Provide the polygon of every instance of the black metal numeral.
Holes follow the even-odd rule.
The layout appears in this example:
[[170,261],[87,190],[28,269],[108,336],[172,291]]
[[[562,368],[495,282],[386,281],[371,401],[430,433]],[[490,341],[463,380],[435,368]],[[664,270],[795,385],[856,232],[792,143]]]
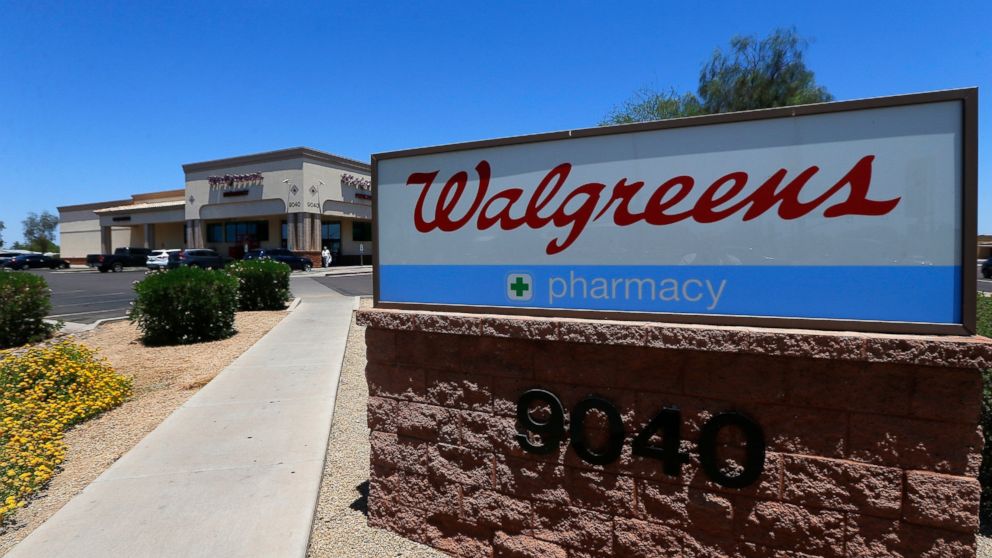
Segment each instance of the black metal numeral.
[[[618,410],[607,400],[597,396],[590,396],[578,403],[572,410],[570,429],[572,447],[578,456],[589,463],[604,465],[614,461],[621,455],[625,433],[622,418]],[[584,423],[588,412],[594,409],[603,412],[607,417],[609,432],[609,438],[605,448],[600,451],[594,450],[588,446],[584,429]]]
[[[639,456],[658,459],[663,462],[663,472],[670,476],[677,476],[681,474],[682,465],[688,462],[689,458],[688,454],[680,451],[681,441],[680,427],[681,423],[680,410],[673,408],[664,408],[646,425],[634,439],[632,445],[632,453]],[[651,445],[650,441],[653,435],[659,431],[662,437],[661,446]]]
[[[540,389],[531,389],[524,393],[518,401],[517,410],[517,419],[524,429],[534,433],[540,435],[542,444],[536,445],[532,443],[527,433],[518,432],[516,438],[521,447],[525,451],[538,454],[547,454],[557,450],[560,446],[564,432],[564,411],[561,403],[557,396],[548,391]],[[546,422],[537,422],[531,415],[530,408],[532,403],[545,403],[550,409],[550,415]]]
[[[718,414],[705,423],[700,432],[698,451],[702,470],[713,482],[728,488],[742,488],[756,482],[763,472],[766,448],[763,430],[757,423],[741,413],[732,411]],[[598,396],[588,396],[572,408],[570,428],[571,446],[580,458],[591,464],[606,465],[620,458],[625,437],[625,428],[619,411],[610,401]],[[565,420],[564,407],[556,395],[544,389],[531,389],[522,394],[517,405],[518,430],[516,438],[522,449],[530,453],[547,454],[558,450],[565,434]],[[683,464],[689,461],[688,453],[681,451],[681,412],[676,408],[664,408],[637,434],[632,443],[632,453],[638,456],[658,459],[663,462],[663,472],[670,476],[680,476]],[[745,455],[741,470],[737,475],[730,475],[721,470],[718,443],[719,434],[724,427],[736,427],[743,433],[745,441]],[[585,421],[591,410],[598,410],[606,416],[609,436],[604,448],[590,448],[585,431]],[[547,406],[548,416],[544,421],[535,420],[530,409],[535,404]],[[651,440],[658,433],[662,439],[660,445],[652,445]],[[539,435],[540,445],[531,442],[531,434]]]
[[[742,488],[756,481],[763,471],[765,456],[765,441],[762,429],[756,422],[737,412],[724,412],[713,417],[701,428],[699,443],[699,454],[702,469],[711,480],[727,488]],[[729,476],[721,470],[717,451],[717,440],[720,430],[727,426],[735,426],[741,430],[745,438],[745,457],[742,471],[734,476]]]

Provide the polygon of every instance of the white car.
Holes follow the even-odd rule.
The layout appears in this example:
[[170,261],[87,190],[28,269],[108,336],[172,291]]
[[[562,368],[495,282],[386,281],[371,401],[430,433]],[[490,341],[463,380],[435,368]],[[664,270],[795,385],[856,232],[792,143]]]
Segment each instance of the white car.
[[146,265],[148,269],[153,270],[164,269],[169,268],[170,260],[175,263],[181,250],[177,249],[162,249],[160,250],[153,250],[147,258]]

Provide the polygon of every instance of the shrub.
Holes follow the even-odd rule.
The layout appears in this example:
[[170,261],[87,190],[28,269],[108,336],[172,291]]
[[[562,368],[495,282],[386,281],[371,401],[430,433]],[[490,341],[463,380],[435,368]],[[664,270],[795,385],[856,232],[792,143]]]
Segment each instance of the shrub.
[[279,310],[285,307],[290,298],[289,283],[291,272],[290,267],[283,263],[271,260],[250,260],[234,262],[226,267],[226,271],[238,279],[238,291],[239,309],[244,310]]
[[25,351],[0,351],[0,520],[9,512],[24,505],[26,496],[46,483],[64,458],[66,449],[62,437],[67,428],[122,403],[130,393],[131,380],[115,373],[106,361],[99,359],[85,346],[69,342],[63,342],[51,346],[30,348]]
[[[989,532],[992,528],[992,370],[984,370],[983,375],[983,385],[981,417],[981,423],[984,439],[984,446],[982,452],[982,461],[979,473],[979,479],[981,486],[980,520],[983,532]],[[977,334],[992,338],[992,298],[986,297],[979,293],[977,300]]]
[[28,273],[10,272],[0,272],[0,306],[3,310],[0,314],[0,349],[17,346],[41,340],[50,336],[59,327],[42,321],[51,309],[50,298],[50,291],[45,280],[40,276]]
[[194,267],[182,267],[170,270],[150,273],[134,286],[137,296],[129,317],[142,330],[144,343],[148,345],[163,345],[186,344],[223,339],[234,335],[234,320],[237,307],[238,280],[222,271],[209,271]]

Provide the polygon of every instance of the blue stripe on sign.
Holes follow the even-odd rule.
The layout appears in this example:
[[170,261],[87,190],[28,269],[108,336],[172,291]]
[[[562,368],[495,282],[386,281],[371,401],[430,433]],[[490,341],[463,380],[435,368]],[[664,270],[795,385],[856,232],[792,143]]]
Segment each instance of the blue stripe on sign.
[[922,322],[961,324],[961,266],[622,266],[384,265],[379,267],[380,299],[385,302],[532,307],[537,308],[686,313],[858,320]]

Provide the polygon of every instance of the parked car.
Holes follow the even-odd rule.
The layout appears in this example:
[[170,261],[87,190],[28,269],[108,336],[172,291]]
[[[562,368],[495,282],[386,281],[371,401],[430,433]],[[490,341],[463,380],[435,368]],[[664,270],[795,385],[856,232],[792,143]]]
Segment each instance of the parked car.
[[160,250],[153,250],[146,260],[146,267],[151,270],[167,269],[171,269],[179,266],[179,255],[182,250],[176,249],[164,249]]
[[8,261],[22,254],[16,252],[4,251],[0,253],[0,268]]
[[199,267],[205,269],[220,269],[226,266],[233,258],[222,256],[213,250],[209,249],[188,249],[178,253],[178,265],[183,266]]
[[982,276],[986,279],[992,279],[992,259],[986,259],[983,263],[981,267],[981,272]]
[[69,261],[40,254],[21,254],[6,260],[0,265],[13,270],[17,270],[38,268],[61,269],[69,268]]
[[312,263],[310,259],[292,252],[286,249],[260,249],[256,250],[251,250],[246,253],[243,259],[250,260],[269,259],[285,263],[295,270],[309,271],[312,267]]
[[95,268],[104,273],[108,271],[120,272],[125,267],[142,267],[146,265],[148,255],[151,251],[146,248],[117,248],[112,255],[98,254],[93,254],[87,255],[86,262],[88,267]]

